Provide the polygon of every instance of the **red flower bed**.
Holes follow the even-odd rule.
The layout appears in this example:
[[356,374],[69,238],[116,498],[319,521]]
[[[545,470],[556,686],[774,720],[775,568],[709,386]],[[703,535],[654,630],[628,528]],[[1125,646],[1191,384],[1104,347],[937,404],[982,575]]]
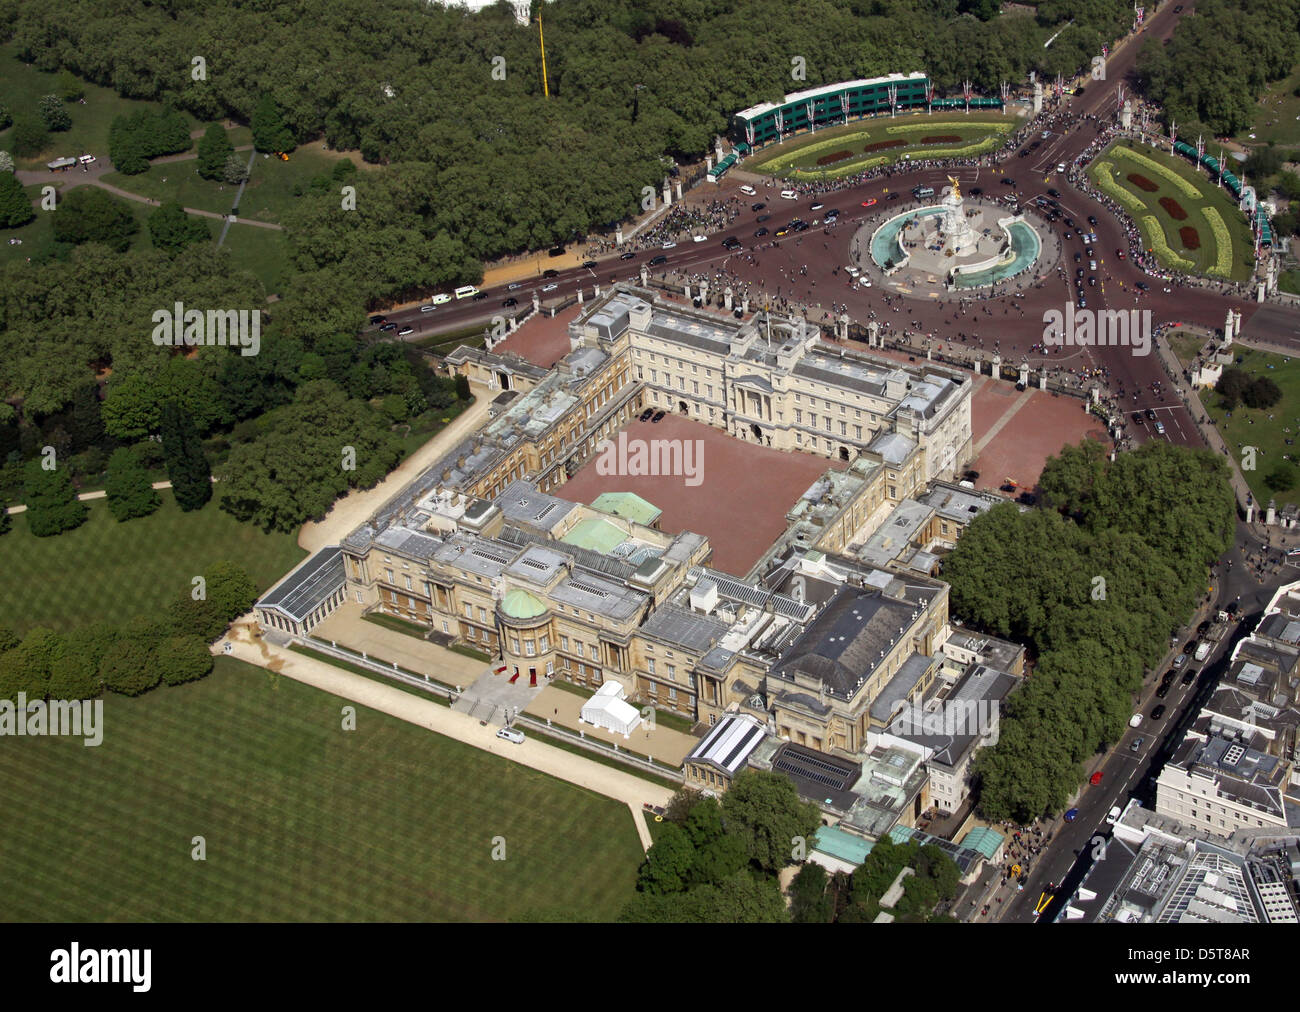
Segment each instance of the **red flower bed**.
[[1187,213],[1176,200],[1170,197],[1163,197],[1158,200],[1161,207],[1176,221],[1181,221],[1187,219]]
[[863,148],[864,153],[869,153],[875,151],[905,146],[907,141],[900,139],[893,140],[883,141],[869,144]]
[[1136,173],[1131,173],[1126,177],[1129,182],[1146,192],[1154,192],[1158,190],[1158,186],[1146,177]]
[[818,158],[816,164],[820,166],[824,166],[830,164],[852,157],[853,153],[848,150],[842,150]]
[[1183,246],[1188,250],[1198,250],[1201,245],[1198,232],[1193,226],[1183,226],[1179,231],[1180,240]]
[[952,143],[959,142],[963,139],[958,135],[933,135],[922,138],[922,144],[947,143]]

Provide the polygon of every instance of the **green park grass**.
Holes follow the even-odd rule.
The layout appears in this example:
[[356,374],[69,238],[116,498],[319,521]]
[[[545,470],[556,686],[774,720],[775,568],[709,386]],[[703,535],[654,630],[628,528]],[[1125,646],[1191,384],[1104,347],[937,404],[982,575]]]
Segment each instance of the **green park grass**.
[[1250,125],[1236,136],[1237,141],[1249,147],[1263,145],[1270,142],[1285,146],[1300,144],[1300,98],[1293,93],[1300,84],[1300,66],[1296,66],[1288,77],[1275,83],[1265,91],[1260,101],[1256,103],[1255,114]]
[[[642,854],[627,806],[360,706],[355,731],[340,730],[342,699],[229,658],[218,657],[214,673],[202,681],[129,699],[105,699],[103,744],[87,749],[78,738],[0,738],[0,782],[8,813],[0,829],[0,862],[6,868],[5,921],[495,921],[566,913],[595,920],[611,920],[632,891]],[[195,836],[205,839],[206,861],[191,859]],[[493,860],[493,838],[504,837],[505,860]]]
[[[986,147],[996,146],[1001,136],[1012,130],[1016,120],[998,113],[953,114],[946,110],[942,115],[911,114],[892,118],[884,117],[850,123],[802,134],[761,150],[743,165],[746,170],[778,176],[797,175],[802,176],[835,175],[901,159],[905,155],[912,157],[928,157],[989,142]],[[817,165],[817,159],[840,150],[852,150],[856,157],[823,167]],[[904,146],[865,153],[861,150],[868,144],[894,140],[906,141]],[[923,136],[932,135],[960,136],[961,141],[924,145],[920,143]]]
[[[317,143],[294,151],[287,162],[258,153],[253,159],[253,166],[239,206],[239,216],[259,221],[282,223],[286,212],[300,199],[292,193],[296,185],[307,188],[314,177],[331,172],[344,155],[326,151]],[[103,178],[106,183],[160,202],[176,200],[185,207],[225,214],[231,210],[238,190],[237,185],[202,179],[197,172],[197,158],[154,164],[146,173],[127,175],[117,172],[107,173]],[[331,182],[331,192],[338,193],[343,183]],[[241,159],[248,159],[251,151],[238,152]]]
[[1186,367],[1194,360],[1205,343],[1205,337],[1184,332],[1179,329],[1175,329],[1170,332],[1173,336],[1166,335],[1165,339],[1174,354],[1182,366]]
[[[55,157],[72,156],[91,153],[102,159],[108,156],[108,134],[113,118],[143,109],[158,110],[161,103],[121,98],[111,89],[83,82],[85,105],[76,102],[64,104],[72,118],[72,127],[67,131],[51,134],[48,148],[35,158],[14,159],[20,169],[40,167]],[[0,45],[0,97],[16,119],[27,113],[37,115],[37,104],[42,96],[56,92],[57,74],[43,72],[18,60],[16,44]],[[0,150],[10,150],[11,128],[0,132]],[[191,118],[191,129],[197,126]]]
[[118,625],[136,616],[154,616],[191,587],[190,581],[216,561],[230,560],[245,569],[261,591],[267,588],[306,556],[292,534],[264,533],[252,525],[241,524],[211,501],[200,511],[182,513],[168,490],[161,490],[162,504],[155,514],[121,523],[115,522],[104,500],[90,500],[88,518],[81,527],[49,538],[31,536],[24,513],[12,515],[12,528],[0,538],[0,623],[13,627],[19,634],[40,625],[62,630],[101,620]]
[[[235,269],[251,273],[260,281],[268,294],[278,294],[294,272],[290,257],[290,242],[285,232],[236,223],[231,225],[222,248],[229,251],[232,264]],[[223,223],[209,220],[214,238],[219,234]]]
[[[33,264],[43,263],[55,255],[56,251],[53,229],[54,213],[37,208],[35,219],[20,228],[3,230],[0,234],[0,265],[25,262],[30,258]],[[138,225],[138,229],[131,238],[131,250],[153,249],[148,227],[148,217],[155,208],[110,194],[114,200],[129,210]],[[25,192],[35,201],[40,199],[43,186],[49,183],[24,187]],[[8,241],[11,237],[22,239],[21,245],[11,245]],[[216,228],[220,223],[210,221],[211,229],[215,242]],[[63,192],[58,192],[57,200],[63,200]],[[250,263],[248,269],[258,272]]]
[[[1180,158],[1144,145],[1118,143],[1109,147],[1089,166],[1088,175],[1104,193],[1118,185],[1124,192],[1121,202],[1128,206],[1149,249],[1155,249],[1162,264],[1173,269],[1184,269],[1159,252],[1163,244],[1173,255],[1191,263],[1188,273],[1202,275],[1215,266],[1219,251],[1214,228],[1204,209],[1213,208],[1226,226],[1231,239],[1232,268],[1228,276],[1234,280],[1248,280],[1254,267],[1253,242],[1249,225],[1226,190],[1220,190],[1209,176]],[[1133,150],[1165,167],[1196,189],[1198,197],[1191,197],[1170,180],[1122,153],[1124,149]],[[1184,221],[1176,222],[1158,202],[1164,197],[1174,198],[1188,215]],[[1197,229],[1201,245],[1196,251],[1184,248],[1179,232],[1184,225]],[[1157,185],[1157,191],[1148,193],[1127,180],[1129,174],[1143,175]],[[1153,235],[1143,218],[1155,217],[1161,235]],[[1141,211],[1135,210],[1135,202],[1141,205]]]
[[[1253,376],[1268,376],[1282,391],[1282,400],[1271,409],[1255,410],[1239,404],[1229,418],[1217,394],[1204,390],[1201,400],[1239,464],[1242,460],[1242,446],[1256,447],[1256,468],[1241,471],[1257,501],[1262,505],[1275,498],[1280,507],[1288,502],[1300,502],[1300,468],[1291,466],[1293,481],[1289,487],[1275,490],[1269,488],[1264,481],[1283,461],[1283,455],[1289,455],[1293,462],[1300,458],[1300,360],[1233,345],[1236,353],[1242,360],[1237,366]],[[1286,446],[1285,439],[1296,439],[1296,446]]]

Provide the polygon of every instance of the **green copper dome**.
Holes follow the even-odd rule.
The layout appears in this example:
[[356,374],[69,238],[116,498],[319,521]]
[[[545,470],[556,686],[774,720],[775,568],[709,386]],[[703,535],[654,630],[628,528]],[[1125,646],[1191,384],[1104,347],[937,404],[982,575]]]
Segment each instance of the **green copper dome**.
[[516,619],[527,619],[536,617],[543,614],[547,611],[546,605],[537,597],[528,591],[520,589],[513,589],[506,593],[502,601],[502,610],[506,616]]

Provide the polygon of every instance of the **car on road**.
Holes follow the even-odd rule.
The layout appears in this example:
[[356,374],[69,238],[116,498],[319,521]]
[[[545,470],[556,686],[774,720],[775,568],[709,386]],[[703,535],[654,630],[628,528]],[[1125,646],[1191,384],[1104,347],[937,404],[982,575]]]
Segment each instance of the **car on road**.
[[385,332],[389,332],[397,330],[397,324],[389,322],[384,324],[380,326],[380,330]]
[[1140,290],[1145,292],[1150,290],[1149,285],[1143,282],[1137,282],[1136,287]]
[[756,212],[763,210],[767,206],[765,202],[756,202],[751,205],[751,211]]
[[545,279],[555,278],[558,277],[559,272],[554,269],[548,269],[542,273],[542,277]]
[[761,227],[755,231],[754,236],[757,237],[761,237],[765,236],[769,234],[769,230],[765,227]]
[[1138,737],[1130,744],[1130,751],[1135,753],[1139,752],[1145,740],[1143,737]]
[[637,421],[646,422],[653,416],[655,409],[651,408],[646,408],[639,417]]
[[369,317],[370,326],[379,326],[387,322],[387,316],[379,315]]
[[509,297],[501,303],[502,307],[507,308],[518,306],[518,300],[514,297]]
[[790,233],[791,229],[787,227],[779,229],[775,232],[776,237],[782,237],[787,235]]
[[1173,668],[1181,668],[1187,663],[1187,654],[1180,654],[1173,660]]
[[557,246],[549,250],[549,255],[552,257],[556,257],[563,256],[565,252],[564,246]]
[[1166,711],[1166,707],[1163,703],[1158,705],[1150,712],[1150,719],[1154,721],[1161,719]]
[[632,251],[626,251],[620,255],[620,260],[626,260],[633,259],[636,254]]
[[761,224],[771,219],[771,214],[759,215],[755,220],[756,223]]
[[1162,422],[1158,421],[1155,424],[1155,429],[1157,434],[1164,435],[1165,433],[1165,427]]
[[1145,415],[1148,420],[1154,421],[1156,417],[1154,410],[1150,408],[1145,410]]
[[668,257],[661,254],[651,258],[648,262],[648,266],[655,266],[668,262]]
[[875,206],[878,202],[877,198],[870,198],[861,202],[861,207],[870,207]]
[[1077,308],[1084,309],[1087,305],[1086,298],[1080,295],[1077,301]]
[[1052,189],[1048,189],[1047,192],[1050,197],[1055,198],[1059,198],[1060,194],[1058,190]]
[[1140,412],[1134,411],[1131,416],[1133,421],[1135,425],[1140,425],[1144,424],[1144,420],[1142,415]]
[[752,196],[756,195],[756,191],[755,188],[747,184],[746,184],[739,187],[740,192],[747,195]]
[[1134,713],[1129,720],[1129,726],[1135,728],[1141,725],[1142,719],[1142,715],[1139,713]]
[[488,293],[484,291],[477,291],[472,297],[471,301],[480,301],[484,300],[488,298]]
[[825,205],[821,202],[815,202],[810,205],[810,210],[815,211],[822,209]]
[[662,410],[658,410],[651,418],[650,421],[655,424],[659,423],[666,416],[666,412]]
[[558,289],[559,285],[555,282],[542,286],[541,291],[544,292],[548,292],[553,291]]
[[983,192],[981,188],[973,187],[968,190],[969,196],[980,196]]
[[725,248],[731,251],[741,248],[741,243],[736,237],[728,237],[722,241],[721,245]]
[[439,293],[434,295],[431,299],[432,305],[440,305],[448,303],[452,301],[452,296],[447,293]]
[[1167,696],[1171,688],[1171,684],[1163,684],[1156,690],[1156,698],[1162,699]]
[[1079,808],[1071,808],[1064,813],[1064,822],[1072,822],[1076,820],[1079,814]]
[[398,332],[398,336],[407,336],[412,334],[415,332],[413,327],[406,326],[401,328]]
[[800,232],[807,231],[811,226],[805,222],[801,222],[794,227],[795,232]]
[[525,736],[523,732],[514,728],[506,727],[502,727],[496,733],[496,737],[519,745],[525,741]]
[[859,276],[861,272],[860,269],[855,266],[849,266],[844,269],[848,275],[855,278]]
[[1181,685],[1189,685],[1195,678],[1197,673],[1195,669],[1189,668],[1183,675],[1181,681]]
[[1122,813],[1122,809],[1118,806],[1112,807],[1105,820],[1108,825],[1113,826],[1117,823]]
[[1015,180],[1010,178],[1004,178],[1000,180],[1001,185],[1012,187],[1016,186]]
[[893,192],[888,195],[887,200],[891,201],[899,199],[900,195],[898,192]]
[[1096,771],[1089,779],[1089,783],[1094,786],[1098,785],[1102,782],[1104,775],[1103,771]]
[[693,243],[699,243],[707,241],[707,236],[703,234],[699,234],[692,236]]
[[662,243],[661,248],[664,249],[671,249],[676,247],[676,242],[669,240]]
[[1126,254],[1122,248],[1116,248],[1116,255],[1118,259],[1122,260],[1126,259]]
[[435,311],[436,307],[430,304],[431,305],[423,305],[419,308],[421,313],[426,313]]

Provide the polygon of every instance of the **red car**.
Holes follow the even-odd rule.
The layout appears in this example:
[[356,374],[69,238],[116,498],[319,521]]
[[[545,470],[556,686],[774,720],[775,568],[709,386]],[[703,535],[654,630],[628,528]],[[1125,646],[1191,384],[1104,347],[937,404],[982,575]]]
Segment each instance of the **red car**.
[[865,207],[869,207],[874,206],[877,202],[877,198],[870,198],[862,202],[861,206]]
[[1093,786],[1100,784],[1103,778],[1103,771],[1096,771],[1090,778],[1090,784],[1095,785]]
[[1118,259],[1123,260],[1125,259],[1125,252],[1121,249],[1117,249],[1116,252]]

